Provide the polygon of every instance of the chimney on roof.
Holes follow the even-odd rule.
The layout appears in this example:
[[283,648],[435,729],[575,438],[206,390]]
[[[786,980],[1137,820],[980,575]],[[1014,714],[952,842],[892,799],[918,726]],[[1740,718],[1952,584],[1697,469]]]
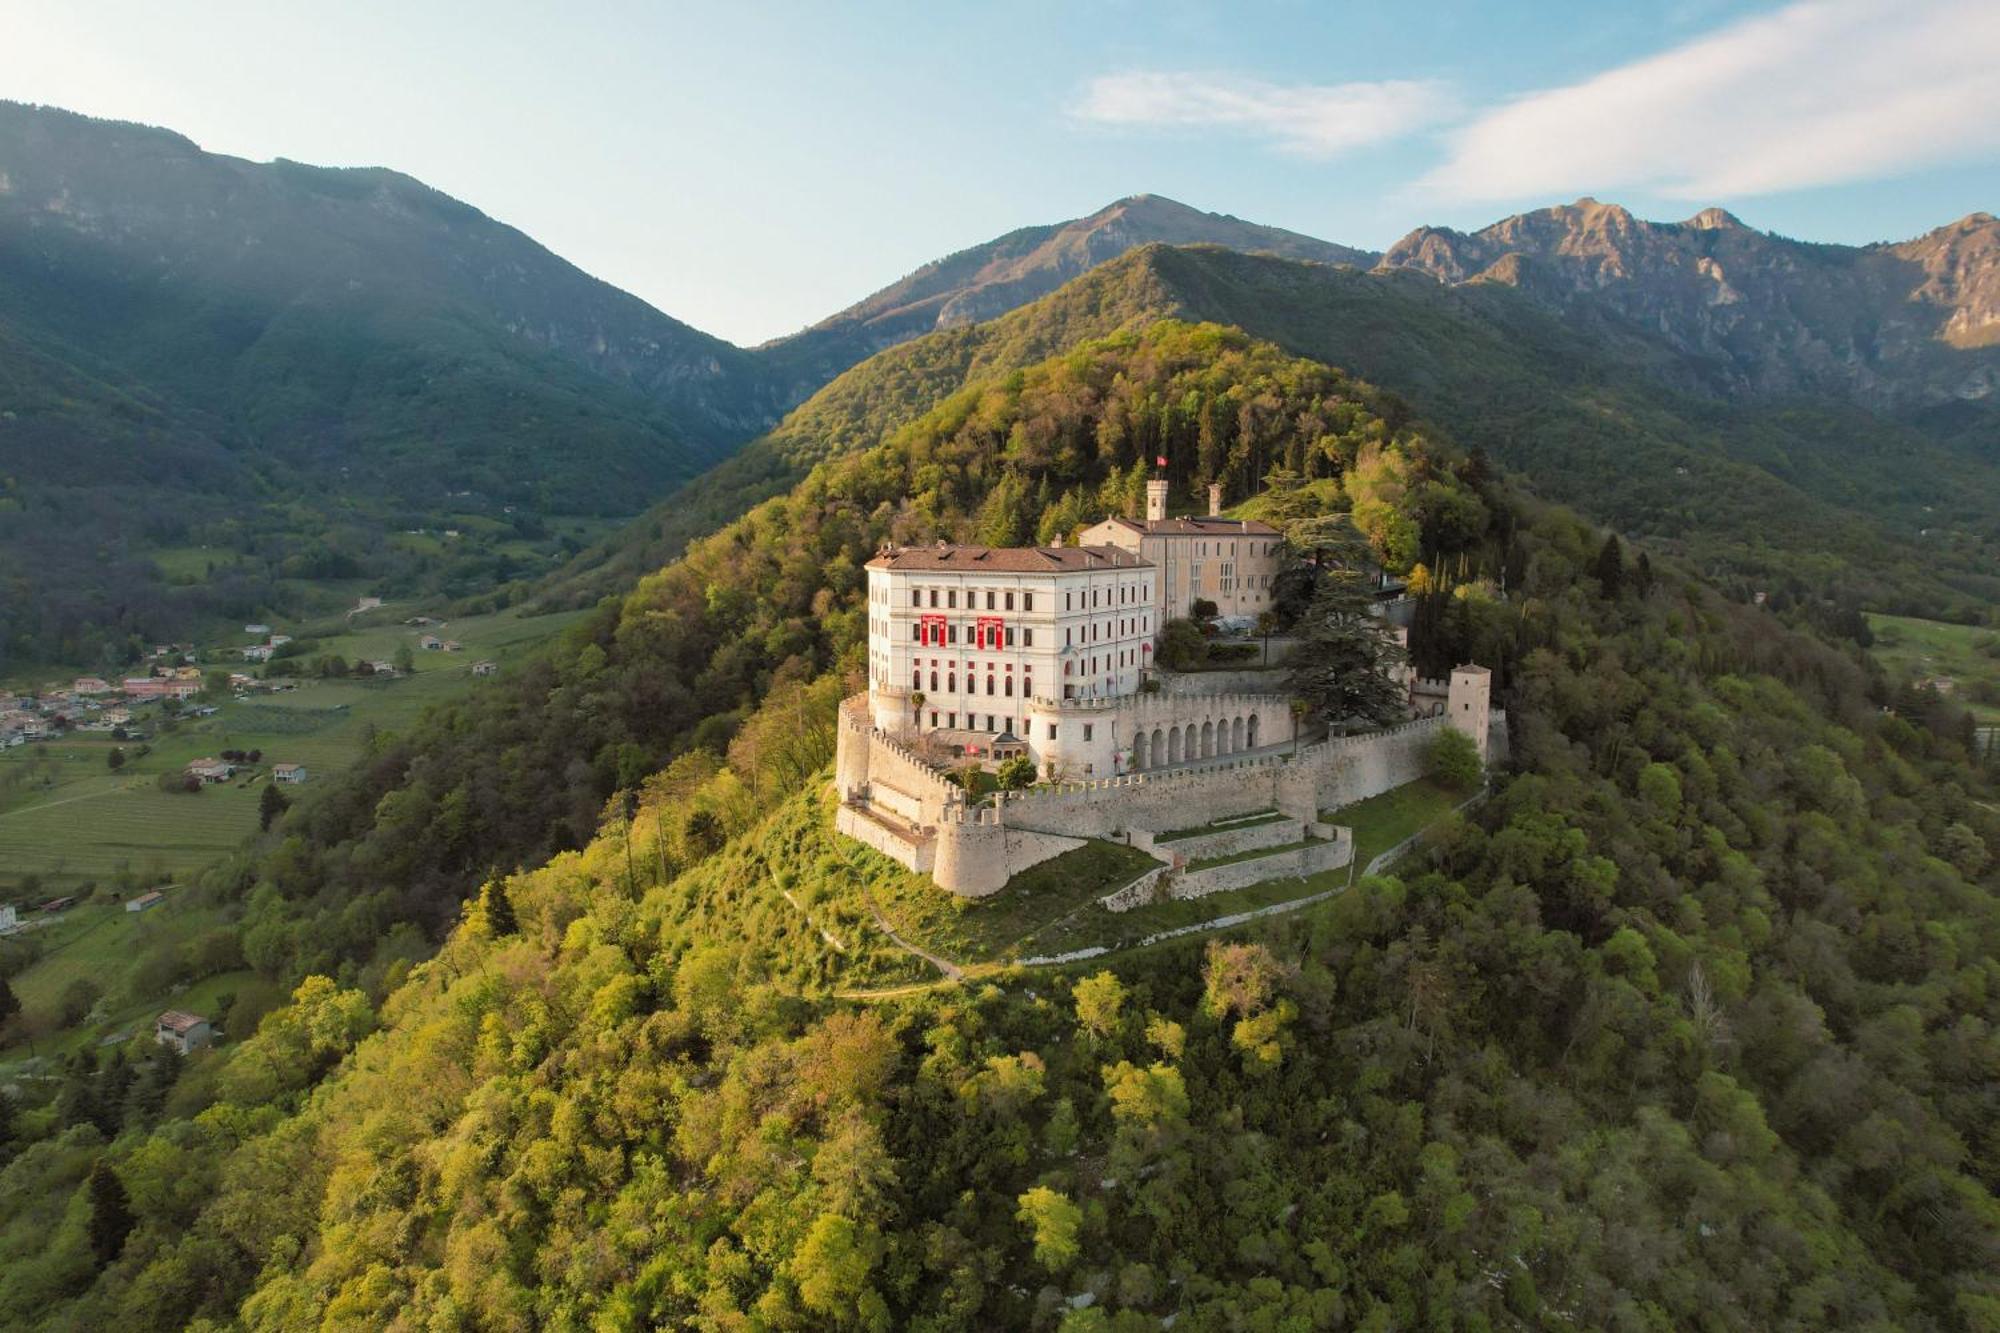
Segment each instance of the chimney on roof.
[[1166,512],[1169,483],[1164,477],[1156,477],[1148,480],[1146,484],[1146,518],[1148,522],[1163,521],[1166,517]]
[[1222,505],[1222,488],[1220,483],[1211,483],[1208,488],[1208,513],[1210,517],[1220,516]]

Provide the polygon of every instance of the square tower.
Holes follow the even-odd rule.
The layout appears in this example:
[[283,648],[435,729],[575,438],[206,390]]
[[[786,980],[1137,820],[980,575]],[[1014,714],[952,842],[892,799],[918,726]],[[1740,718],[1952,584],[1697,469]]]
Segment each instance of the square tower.
[[1475,743],[1482,763],[1487,762],[1489,741],[1491,673],[1487,667],[1471,664],[1455,667],[1450,676],[1447,700],[1447,713],[1451,725],[1468,736]]

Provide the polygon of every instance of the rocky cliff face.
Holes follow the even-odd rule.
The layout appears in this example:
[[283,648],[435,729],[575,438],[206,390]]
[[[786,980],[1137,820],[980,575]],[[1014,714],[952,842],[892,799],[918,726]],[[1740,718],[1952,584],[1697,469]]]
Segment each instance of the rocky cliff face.
[[1576,317],[1613,316],[1633,322],[1704,361],[1722,390],[1765,396],[1834,392],[1875,407],[1909,407],[1988,398],[2000,391],[2000,221],[1979,213],[1907,242],[1856,247],[1804,243],[1754,230],[1716,207],[1677,223],[1648,222],[1615,205],[1586,200],[1518,215],[1471,234],[1440,228],[1419,228],[1385,252],[1382,267],[1416,269],[1446,283],[1504,283]]

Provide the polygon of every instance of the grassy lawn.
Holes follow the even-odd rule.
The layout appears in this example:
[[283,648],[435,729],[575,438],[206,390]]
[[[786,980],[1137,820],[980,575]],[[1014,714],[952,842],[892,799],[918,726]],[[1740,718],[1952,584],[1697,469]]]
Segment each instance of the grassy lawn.
[[[117,742],[104,733],[73,732],[61,739],[0,752],[0,894],[27,874],[39,875],[50,892],[106,881],[123,870],[149,881],[187,875],[233,848],[255,830],[261,790],[273,762],[301,762],[315,781],[341,769],[359,756],[371,729],[393,731],[409,725],[430,706],[477,687],[471,663],[490,658],[505,667],[580,618],[584,611],[524,619],[510,612],[455,621],[438,630],[404,626],[394,607],[370,615],[388,623],[349,629],[321,640],[316,650],[351,658],[393,657],[397,646],[430,631],[465,644],[460,653],[418,652],[415,674],[395,680],[300,680],[295,690],[222,700],[214,717],[171,721],[157,707],[136,712],[134,727],[146,733],[144,742]],[[262,762],[233,781],[191,795],[162,793],[157,777],[225,749],[262,751]],[[122,747],[128,762],[114,773],[107,764],[111,750]],[[220,655],[207,665],[243,667]],[[228,643],[250,640],[239,632]]]
[[877,904],[899,933],[960,962],[981,962],[1014,955],[1016,942],[1102,896],[1125,885],[1160,863],[1144,853],[1122,844],[1093,840],[1020,873],[1001,891],[983,899],[959,898],[941,889],[925,877],[910,875],[891,897],[878,891]]
[[1321,812],[1324,821],[1347,826],[1353,829],[1355,844],[1354,863],[1358,874],[1373,858],[1445,816],[1470,793],[1456,792],[1425,778],[1335,811]]
[[1276,811],[1269,811],[1256,814],[1212,822],[1207,824],[1173,830],[1156,836],[1155,843],[1165,843],[1220,832],[1241,830],[1280,821],[1288,817]]
[[1965,626],[1930,620],[1870,613],[1867,618],[1876,640],[1871,651],[1897,679],[1947,678],[1958,684],[1954,697],[1985,723],[2000,723],[2000,631],[1985,627]]

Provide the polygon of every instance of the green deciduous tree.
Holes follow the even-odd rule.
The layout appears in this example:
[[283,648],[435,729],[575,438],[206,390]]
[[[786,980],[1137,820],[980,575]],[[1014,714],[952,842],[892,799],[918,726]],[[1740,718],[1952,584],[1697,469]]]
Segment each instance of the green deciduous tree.
[[1427,771],[1440,784],[1457,791],[1469,791],[1479,784],[1482,774],[1482,765],[1476,743],[1463,732],[1454,727],[1446,727],[1434,737],[1427,748],[1426,759]]

